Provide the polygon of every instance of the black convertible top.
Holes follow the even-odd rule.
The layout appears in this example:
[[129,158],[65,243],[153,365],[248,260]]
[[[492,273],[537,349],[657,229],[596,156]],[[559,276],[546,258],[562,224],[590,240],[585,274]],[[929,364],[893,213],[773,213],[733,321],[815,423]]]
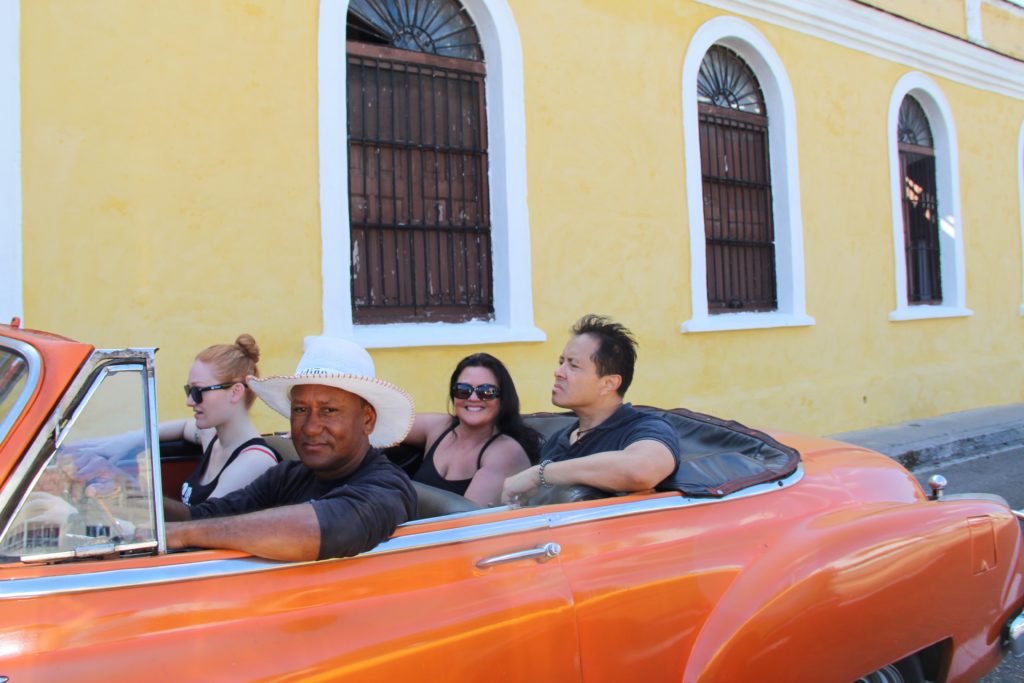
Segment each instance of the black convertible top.
[[[795,472],[799,465],[800,455],[798,451],[777,441],[765,433],[748,427],[740,423],[680,408],[668,410],[645,406],[635,406],[638,410],[660,414],[675,427],[680,436],[682,457],[680,466],[674,474],[656,487],[659,491],[678,491],[688,496],[703,497],[720,497],[754,485],[782,479]],[[540,413],[524,415],[525,421],[545,438],[575,421],[575,415],[569,412],[559,413]]]

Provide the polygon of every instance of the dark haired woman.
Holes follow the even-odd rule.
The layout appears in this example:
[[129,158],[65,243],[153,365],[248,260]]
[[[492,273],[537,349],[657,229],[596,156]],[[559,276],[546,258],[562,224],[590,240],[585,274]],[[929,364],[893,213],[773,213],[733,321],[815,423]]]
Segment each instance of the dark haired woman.
[[491,354],[477,353],[462,359],[455,368],[449,384],[449,396],[453,414],[417,413],[413,427],[403,443],[428,448],[414,480],[459,494],[483,507],[499,504],[503,483],[506,478],[529,467],[536,460],[539,449],[539,436],[522,421],[518,396],[512,378],[503,364]]

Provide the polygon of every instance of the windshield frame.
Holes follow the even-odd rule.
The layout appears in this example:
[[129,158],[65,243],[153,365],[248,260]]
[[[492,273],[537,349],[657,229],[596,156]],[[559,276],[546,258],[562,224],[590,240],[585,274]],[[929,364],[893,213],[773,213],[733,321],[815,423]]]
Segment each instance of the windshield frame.
[[[0,537],[4,536],[29,492],[41,473],[50,451],[55,450],[64,439],[68,430],[84,407],[99,379],[106,373],[129,370],[142,373],[144,381],[143,410],[146,420],[145,432],[146,446],[151,452],[150,471],[152,491],[154,498],[154,518],[156,542],[146,541],[143,549],[152,548],[157,555],[167,553],[162,503],[162,481],[159,459],[155,374],[155,348],[128,348],[115,350],[94,350],[68,387],[0,491]],[[62,554],[58,557],[33,556],[32,562],[48,562],[67,558]],[[115,552],[129,552],[140,548],[127,546],[111,549]]]
[[15,400],[9,412],[0,419],[0,444],[4,443],[10,434],[14,425],[23,414],[31,398],[37,390],[42,372],[42,358],[38,351],[31,345],[21,341],[5,337],[0,337],[0,348],[22,358],[26,364],[28,371],[25,384],[20,394]]

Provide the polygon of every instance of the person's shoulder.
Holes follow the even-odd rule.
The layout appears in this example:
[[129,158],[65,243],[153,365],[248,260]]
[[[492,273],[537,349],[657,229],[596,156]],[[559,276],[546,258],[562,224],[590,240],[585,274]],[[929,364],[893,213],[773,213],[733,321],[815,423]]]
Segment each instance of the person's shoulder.
[[421,413],[416,416],[417,427],[422,429],[428,441],[434,440],[453,424],[453,418],[449,415],[445,413]]
[[373,448],[368,452],[360,466],[351,474],[349,478],[388,478],[393,477],[408,480],[408,476],[403,469],[389,459],[385,453],[379,449]]
[[272,465],[282,461],[281,457],[264,439],[258,439],[251,442],[242,449],[239,454],[239,459],[243,458],[259,460],[265,460]]
[[522,445],[510,436],[503,434],[497,437],[487,448],[484,452],[481,461],[481,466],[493,465],[516,464],[520,462],[529,463],[529,457]]

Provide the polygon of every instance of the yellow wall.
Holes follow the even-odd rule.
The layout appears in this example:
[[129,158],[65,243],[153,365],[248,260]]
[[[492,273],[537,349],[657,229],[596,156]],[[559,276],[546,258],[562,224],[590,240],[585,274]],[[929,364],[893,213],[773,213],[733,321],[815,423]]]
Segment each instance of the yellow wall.
[[956,36],[966,37],[965,8],[965,0],[871,0],[866,3],[905,18]]
[[[796,98],[808,307],[814,327],[683,335],[678,325],[690,317],[688,226],[679,88],[686,45],[699,26],[719,12],[696,2],[623,3],[616,0],[511,0],[523,46],[535,321],[549,341],[486,347],[509,364],[527,410],[547,410],[551,373],[571,322],[583,312],[605,312],[629,324],[640,340],[640,361],[631,401],[689,407],[772,427],[826,433],[1022,399],[1021,252],[1016,150],[1024,103],[937,78],[958,124],[969,318],[891,323],[887,315],[895,306],[886,116],[891,92],[906,67],[756,21],[785,64]],[[321,296],[316,73],[317,1],[269,0],[201,2],[33,0],[22,4],[22,99],[26,318],[32,325],[103,345],[157,345],[162,417],[185,415],[180,387],[195,351],[249,330],[265,349],[264,375],[290,372],[301,351],[301,338],[321,331]],[[442,410],[449,370],[471,347],[373,350],[380,375],[408,387],[422,409]],[[266,430],[285,425],[263,408],[256,416]]]
[[993,49],[1013,56],[1019,59],[1024,59],[1024,9],[1016,8],[1005,3],[994,6],[982,3],[982,12],[983,38],[986,45]]

